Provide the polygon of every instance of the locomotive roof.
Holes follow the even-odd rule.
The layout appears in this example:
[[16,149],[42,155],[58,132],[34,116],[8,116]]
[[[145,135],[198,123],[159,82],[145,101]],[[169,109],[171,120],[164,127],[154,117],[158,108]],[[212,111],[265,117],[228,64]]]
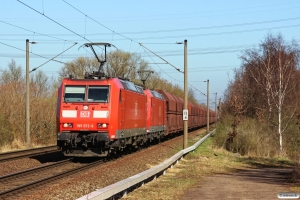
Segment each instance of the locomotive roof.
[[137,85],[130,81],[125,79],[123,79],[116,77],[110,77],[112,78],[102,79],[76,79],[66,78],[62,81],[65,82],[74,84],[75,83],[84,84],[84,82],[87,84],[91,84],[96,85],[104,82],[107,84],[114,82],[118,85],[117,86],[121,88],[123,86],[124,89],[127,90],[133,91],[139,93],[144,94],[143,88],[141,86]]

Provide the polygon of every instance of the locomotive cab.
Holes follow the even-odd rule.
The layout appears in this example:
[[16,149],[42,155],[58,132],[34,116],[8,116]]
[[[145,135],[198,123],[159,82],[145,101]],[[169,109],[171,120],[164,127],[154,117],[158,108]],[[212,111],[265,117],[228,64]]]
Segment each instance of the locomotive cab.
[[107,80],[100,84],[94,81],[97,80],[81,80],[65,79],[59,89],[57,109],[57,127],[58,131],[57,140],[57,144],[64,151],[65,155],[69,154],[73,156],[79,154],[85,154],[94,155],[105,154],[105,148],[107,148],[110,139],[109,130],[111,124],[109,114],[115,110],[111,109],[110,94],[112,89]]

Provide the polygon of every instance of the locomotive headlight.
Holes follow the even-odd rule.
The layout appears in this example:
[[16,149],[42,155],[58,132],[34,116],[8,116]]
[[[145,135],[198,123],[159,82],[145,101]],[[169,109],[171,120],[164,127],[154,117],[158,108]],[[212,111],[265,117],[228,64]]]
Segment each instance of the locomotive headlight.
[[73,126],[73,124],[71,123],[64,123],[63,126],[65,128],[72,128]]
[[98,128],[107,128],[107,124],[106,123],[100,124],[102,123],[99,123],[97,124]]
[[83,105],[83,110],[88,110],[88,106],[86,104],[84,107]]

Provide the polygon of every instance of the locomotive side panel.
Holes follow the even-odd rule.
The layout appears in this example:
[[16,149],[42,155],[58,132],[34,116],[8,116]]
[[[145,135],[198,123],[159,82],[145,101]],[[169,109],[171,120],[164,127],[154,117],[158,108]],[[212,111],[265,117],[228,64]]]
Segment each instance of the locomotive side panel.
[[123,119],[119,119],[124,121],[123,122],[123,127],[125,127],[121,130],[117,131],[117,135],[116,138],[124,138],[131,137],[133,136],[146,134],[147,118],[144,116],[147,116],[147,99],[145,95],[126,90],[122,90],[122,107],[124,111]]
[[161,94],[157,92],[152,90],[146,89],[144,91],[147,96],[147,113],[148,111],[147,119],[147,138],[151,141],[155,139],[159,139],[163,137],[167,134],[166,131],[166,102]]

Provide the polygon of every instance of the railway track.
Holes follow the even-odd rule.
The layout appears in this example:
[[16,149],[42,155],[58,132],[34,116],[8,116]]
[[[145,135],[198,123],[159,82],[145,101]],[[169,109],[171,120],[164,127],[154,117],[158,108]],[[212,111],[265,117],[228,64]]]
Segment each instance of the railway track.
[[53,146],[49,146],[45,147],[35,148],[23,150],[13,151],[4,153],[0,153],[0,162],[2,162],[14,160],[22,158],[30,157],[39,155],[44,154],[58,152],[62,150],[58,150],[57,146],[55,145]]
[[70,158],[62,161],[42,166],[3,176],[0,177],[0,199],[12,199],[19,198],[16,196],[22,195],[26,195],[26,193],[30,194],[34,190],[39,190],[37,189],[44,186],[48,183],[57,180],[62,179],[72,174],[84,171],[92,167],[98,166],[104,162],[101,160],[86,164],[72,162],[74,158]]

